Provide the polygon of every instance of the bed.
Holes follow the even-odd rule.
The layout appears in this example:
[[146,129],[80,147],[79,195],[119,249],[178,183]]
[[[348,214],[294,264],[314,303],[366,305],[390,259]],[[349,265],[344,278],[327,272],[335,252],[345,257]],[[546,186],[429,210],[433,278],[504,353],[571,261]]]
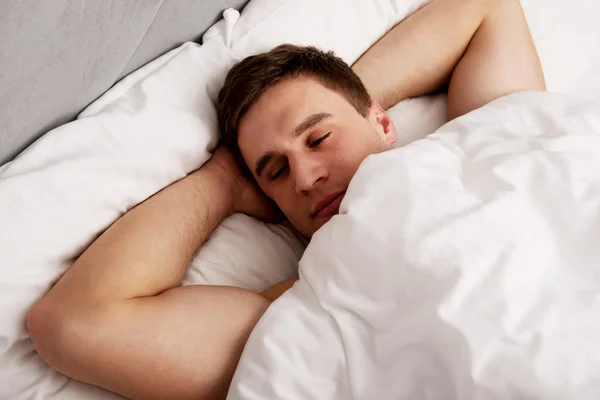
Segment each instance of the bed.
[[[575,274],[556,267],[552,273],[539,267],[523,281],[518,274],[503,274],[502,285],[493,284],[496,268],[448,269],[443,265],[464,265],[482,255],[444,247],[452,236],[467,249],[486,247],[458,240],[482,221],[501,223],[485,214],[474,223],[445,226],[447,213],[432,217],[427,209],[415,209],[414,214],[395,216],[397,223],[411,222],[414,229],[393,237],[381,215],[349,207],[309,245],[290,225],[268,225],[238,214],[223,223],[195,258],[183,284],[227,284],[259,291],[284,279],[300,275],[300,282],[269,310],[250,339],[233,382],[229,398],[262,399],[417,398],[421,399],[598,398],[600,362],[591,334],[599,327],[589,319],[597,310],[599,256],[593,244],[600,240],[597,172],[599,123],[600,61],[596,41],[600,36],[600,8],[596,2],[581,0],[571,2],[522,0],[551,94],[529,94],[501,99],[477,114],[446,124],[444,94],[407,100],[388,110],[402,134],[391,157],[369,161],[357,180],[356,199],[372,185],[367,171],[394,165],[397,173],[380,179],[402,179],[435,206],[435,197],[407,178],[414,171],[394,158],[433,153],[444,168],[423,169],[421,177],[440,183],[455,181],[458,162],[440,148],[468,155],[484,164],[473,164],[469,182],[460,179],[443,194],[472,207],[471,199],[492,196],[499,187],[480,187],[491,178],[477,173],[485,163],[473,152],[494,144],[492,155],[517,151],[509,145],[527,127],[537,141],[539,132],[562,140],[543,145],[578,157],[550,161],[546,176],[556,176],[552,166],[563,165],[589,185],[579,189],[587,195],[565,208],[538,202],[534,192],[513,217],[530,222],[527,234],[502,225],[505,241],[524,234],[519,246],[559,249],[564,235],[586,233],[575,254],[560,255],[579,266]],[[311,44],[333,50],[350,64],[391,27],[427,2],[422,0],[325,0],[223,0],[207,2],[157,0],[118,2],[7,2],[0,4],[0,100],[0,294],[0,399],[115,399],[119,396],[66,378],[47,366],[34,350],[25,328],[25,313],[97,235],[130,208],[205,163],[218,140],[213,102],[229,67],[238,60],[281,43]],[[367,258],[358,250],[346,258],[323,259],[324,247],[337,248],[339,239],[363,225],[354,215],[366,215],[387,233],[374,241],[371,249],[398,263],[372,262],[400,281],[411,276],[410,286],[387,286],[382,274],[363,275],[354,263]],[[507,310],[497,305],[517,305],[512,317],[518,314],[519,298],[531,306],[530,318],[521,317],[516,336],[506,335],[506,325],[495,326],[491,318]],[[468,141],[460,132],[488,124],[513,127],[497,141]],[[573,330],[558,328],[542,318],[557,310],[570,317]],[[571,209],[570,219],[545,226],[552,217],[526,220],[542,208],[552,215]],[[404,324],[390,324],[394,315],[382,312],[410,300],[416,310],[402,310]],[[496,250],[514,261],[531,259],[533,253],[502,253],[506,246]],[[532,166],[525,165],[510,178],[517,188]],[[576,297],[555,290],[559,283],[578,289]],[[404,254],[386,253],[394,240],[398,248],[418,250]],[[522,354],[506,344],[511,338],[531,351]],[[566,186],[545,185],[546,200]],[[398,268],[402,261],[424,273],[412,275]],[[494,129],[480,128],[480,138],[492,137]],[[498,215],[515,212],[509,201]],[[426,247],[414,240],[428,232]],[[547,332],[561,333],[566,346]],[[389,195],[410,202],[400,191]],[[489,308],[473,308],[474,299]],[[575,371],[568,376],[556,374],[565,369]],[[516,105],[520,111],[511,114],[507,107]],[[384,201],[369,206],[384,207]]]

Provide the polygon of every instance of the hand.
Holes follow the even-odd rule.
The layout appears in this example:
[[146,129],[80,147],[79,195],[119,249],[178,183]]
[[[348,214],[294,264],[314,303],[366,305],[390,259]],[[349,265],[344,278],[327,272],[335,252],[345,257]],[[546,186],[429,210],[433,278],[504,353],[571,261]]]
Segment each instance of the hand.
[[267,197],[254,182],[243,173],[237,161],[229,149],[222,144],[218,145],[209,161],[200,170],[210,171],[229,190],[232,201],[232,212],[240,212],[254,217],[266,222],[277,222],[283,220],[283,215],[272,200]]

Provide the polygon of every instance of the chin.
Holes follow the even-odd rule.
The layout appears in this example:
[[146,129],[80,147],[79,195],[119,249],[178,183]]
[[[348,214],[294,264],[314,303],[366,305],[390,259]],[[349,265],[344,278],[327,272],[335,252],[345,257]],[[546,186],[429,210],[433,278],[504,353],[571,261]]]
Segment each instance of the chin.
[[290,221],[289,220],[289,225],[299,234],[303,236],[303,237],[310,240],[315,230],[310,227],[303,227]]

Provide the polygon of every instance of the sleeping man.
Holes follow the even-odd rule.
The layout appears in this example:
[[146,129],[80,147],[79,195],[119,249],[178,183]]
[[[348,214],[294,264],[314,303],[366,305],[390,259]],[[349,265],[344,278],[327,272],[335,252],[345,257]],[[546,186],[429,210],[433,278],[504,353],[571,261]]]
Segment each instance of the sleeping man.
[[285,281],[261,294],[234,287],[179,286],[192,257],[219,223],[233,213],[240,212],[271,222],[282,213],[301,232],[309,238],[337,212],[348,185],[365,157],[390,149],[396,138],[396,128],[384,110],[398,101],[442,89],[448,90],[448,118],[454,119],[501,96],[518,91],[546,89],[540,63],[519,0],[435,0],[395,27],[350,67],[331,54],[309,48],[284,45],[242,61],[231,70],[218,98],[219,123],[224,140],[204,166],[126,213],[87,248],[49,293],[35,304],[27,318],[27,326],[40,356],[61,373],[131,398],[177,399],[223,399],[249,334],[270,303],[294,283]]

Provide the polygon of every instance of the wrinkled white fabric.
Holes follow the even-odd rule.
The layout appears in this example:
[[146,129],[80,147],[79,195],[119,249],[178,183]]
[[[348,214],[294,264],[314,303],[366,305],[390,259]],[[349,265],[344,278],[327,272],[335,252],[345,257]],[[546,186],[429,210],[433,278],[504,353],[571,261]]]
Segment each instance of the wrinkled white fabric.
[[[25,328],[25,316],[28,309],[60,276],[91,241],[124,212],[205,162],[218,137],[213,103],[228,70],[235,61],[285,42],[314,45],[335,52],[351,64],[387,30],[428,0],[252,0],[243,10],[239,19],[233,11],[205,33],[202,46],[187,43],[130,74],[83,111],[78,120],[47,133],[12,162],[0,167],[0,292],[3,296],[0,305],[0,399],[14,400],[40,398],[57,400],[118,398],[107,392],[67,378],[51,369],[36,354]],[[596,42],[600,29],[600,3],[587,0],[521,0],[541,59],[549,90],[573,94],[585,98],[600,99],[600,56]],[[259,290],[295,274],[303,243],[286,227],[266,225],[242,215],[236,215],[223,223],[195,259],[184,283],[228,284]],[[445,122],[445,97],[438,95],[404,101],[389,111],[400,132],[400,146],[431,133]]]
[[[70,379],[54,371],[37,355],[27,332],[25,321],[27,311],[59,278],[85,248],[105,229],[126,211],[203,164],[219,139],[214,101],[228,71],[234,62],[246,56],[284,42],[311,44],[336,52],[352,63],[390,27],[425,0],[394,0],[401,4],[390,8],[390,0],[332,0],[252,0],[239,16],[234,10],[225,11],[225,17],[205,34],[202,45],[186,43],[130,74],[85,109],[75,121],[48,132],[10,163],[0,167],[0,360],[0,400],[21,400],[35,398],[59,400],[86,399],[114,399],[118,396]],[[259,292],[282,280],[296,276],[298,263],[305,244],[290,227],[269,225],[243,215],[235,215],[222,223],[194,259],[183,283],[239,286]]]
[[556,94],[531,92],[507,96],[448,124],[426,138],[397,149],[368,157],[352,181],[338,215],[315,234],[300,263],[300,281],[270,308],[252,334],[231,386],[229,399],[482,399],[597,399],[600,392],[600,134],[600,104]]

